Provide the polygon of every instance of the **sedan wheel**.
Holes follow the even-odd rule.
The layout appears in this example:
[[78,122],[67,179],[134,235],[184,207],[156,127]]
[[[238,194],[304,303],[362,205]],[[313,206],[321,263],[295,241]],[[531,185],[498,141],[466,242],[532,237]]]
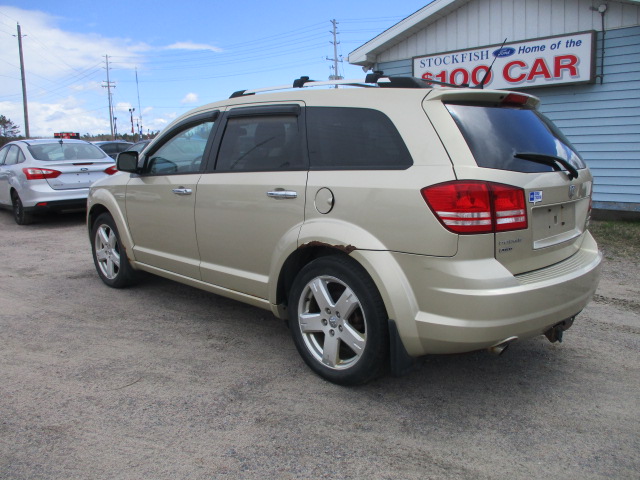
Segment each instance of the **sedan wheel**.
[[304,360],[315,371],[332,382],[348,385],[363,383],[377,376],[386,364],[388,347],[387,319],[383,303],[373,282],[360,265],[348,258],[328,257],[313,261],[301,271],[292,290],[290,306],[296,305],[296,321],[292,326],[292,333],[297,347]]
[[24,207],[20,198],[18,194],[14,192],[11,196],[12,200],[12,203],[14,219],[18,225],[25,225],[29,224],[33,222],[33,216],[25,211]]

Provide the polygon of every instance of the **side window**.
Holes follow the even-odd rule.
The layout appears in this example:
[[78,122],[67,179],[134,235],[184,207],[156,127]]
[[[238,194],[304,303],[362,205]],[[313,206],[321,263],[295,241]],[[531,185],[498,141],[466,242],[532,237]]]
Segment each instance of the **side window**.
[[300,148],[301,144],[297,115],[280,114],[282,115],[263,115],[232,117],[228,119],[219,150],[216,171],[262,171],[295,170],[305,168],[305,161]]
[[109,155],[116,153],[117,153],[118,149],[118,145],[116,144],[105,144],[100,146],[100,147],[103,151]]
[[6,146],[0,150],[0,165],[4,165],[4,161],[9,149],[10,149],[10,146]]
[[387,116],[378,110],[361,108],[317,107],[306,108],[308,143],[311,169],[321,170],[336,169],[405,169],[413,164],[409,151],[393,123]]
[[150,157],[147,162],[146,173],[160,175],[186,173],[194,173],[199,172],[210,133],[214,124],[214,121],[207,121],[187,129],[180,132],[165,143],[154,153]]
[[6,156],[4,164],[7,165],[12,165],[17,164],[19,160],[19,156],[21,153],[19,147],[15,145],[12,145],[9,150],[8,154]]

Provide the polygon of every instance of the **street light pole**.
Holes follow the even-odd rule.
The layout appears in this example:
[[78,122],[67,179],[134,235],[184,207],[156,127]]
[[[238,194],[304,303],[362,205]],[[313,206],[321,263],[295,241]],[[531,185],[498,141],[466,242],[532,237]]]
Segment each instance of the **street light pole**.
[[134,128],[133,117],[133,113],[135,110],[135,108],[129,108],[129,110],[131,118],[131,131],[132,137],[134,134]]

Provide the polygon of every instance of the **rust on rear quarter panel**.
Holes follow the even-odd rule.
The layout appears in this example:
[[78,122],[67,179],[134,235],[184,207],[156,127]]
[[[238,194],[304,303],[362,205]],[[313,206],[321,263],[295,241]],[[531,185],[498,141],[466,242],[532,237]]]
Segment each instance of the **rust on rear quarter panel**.
[[298,247],[299,249],[313,247],[324,247],[333,248],[341,251],[347,254],[349,254],[355,250],[357,250],[357,247],[350,245],[333,245],[317,241],[313,241],[301,245]]

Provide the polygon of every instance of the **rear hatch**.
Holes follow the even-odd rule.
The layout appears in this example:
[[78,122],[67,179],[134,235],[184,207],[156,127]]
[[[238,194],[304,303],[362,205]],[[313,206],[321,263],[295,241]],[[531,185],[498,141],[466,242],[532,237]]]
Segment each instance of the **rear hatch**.
[[514,274],[540,269],[566,259],[578,251],[583,240],[590,214],[592,186],[592,177],[583,160],[572,145],[553,123],[537,111],[538,100],[531,96],[498,91],[464,91],[430,94],[424,108],[434,112],[440,131],[446,130],[443,140],[453,163],[457,179],[487,182],[491,185],[506,185],[520,189],[524,199],[512,210],[503,213],[509,222],[519,223],[514,230],[495,228],[495,258]]
[[43,169],[53,171],[54,173],[45,172],[44,177],[53,190],[66,190],[88,188],[97,180],[106,176],[105,170],[115,165],[114,161],[96,146],[86,143],[74,143],[57,142],[49,144],[30,145],[29,149],[35,159],[39,161]]

